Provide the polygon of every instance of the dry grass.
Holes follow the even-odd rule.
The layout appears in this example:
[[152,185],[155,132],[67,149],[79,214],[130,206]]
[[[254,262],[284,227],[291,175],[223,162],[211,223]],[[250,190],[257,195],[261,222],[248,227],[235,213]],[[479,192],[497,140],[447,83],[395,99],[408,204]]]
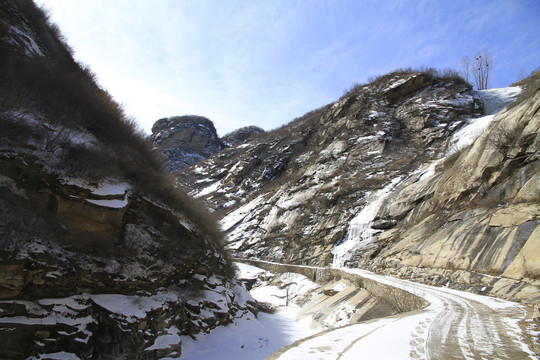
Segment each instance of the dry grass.
[[[15,52],[8,46],[0,46],[0,114],[5,118],[0,118],[0,137],[28,147],[31,139],[39,136],[43,129],[33,128],[13,120],[13,115],[6,115],[10,111],[30,106],[50,123],[55,122],[67,129],[85,129],[96,137],[103,146],[91,147],[83,145],[74,145],[55,136],[45,140],[51,151],[62,150],[62,171],[68,171],[74,175],[95,179],[106,177],[116,177],[128,179],[138,191],[151,195],[171,208],[184,214],[195,223],[204,237],[213,243],[228,258],[222,244],[222,234],[214,219],[202,204],[190,197],[175,185],[174,181],[165,173],[162,159],[154,154],[144,134],[133,119],[127,116],[122,108],[109,93],[97,84],[96,77],[88,67],[82,66],[73,59],[73,52],[56,26],[50,23],[48,15],[30,0],[20,0],[15,4],[28,20],[45,52],[47,57],[28,57]],[[225,271],[230,275],[235,271],[231,268]]]

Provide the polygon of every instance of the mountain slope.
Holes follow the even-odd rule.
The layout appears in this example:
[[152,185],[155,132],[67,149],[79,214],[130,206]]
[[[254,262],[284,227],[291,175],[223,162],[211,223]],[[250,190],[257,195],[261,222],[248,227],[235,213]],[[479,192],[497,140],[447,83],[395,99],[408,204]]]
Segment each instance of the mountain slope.
[[191,338],[255,311],[254,301],[234,277],[234,267],[223,247],[221,233],[206,210],[174,185],[142,135],[109,94],[97,85],[91,72],[76,63],[57,29],[49,24],[46,15],[30,1],[1,1],[0,9],[0,263],[0,323],[2,359],[47,358],[150,359],[181,356],[183,338]]
[[[538,303],[537,245],[538,219],[538,125],[537,100],[538,74],[529,80],[518,104],[494,116],[481,117],[483,103],[480,98],[493,95],[476,92],[455,78],[439,78],[430,73],[403,71],[380,77],[371,84],[357,87],[336,102],[308,114],[277,130],[232,149],[227,149],[205,161],[180,173],[179,181],[195,189],[192,193],[206,201],[221,218],[229,246],[238,256],[299,264],[361,267],[435,284],[445,284],[531,303]],[[519,89],[504,90],[513,100]]]
[[273,132],[232,149],[226,149],[210,159],[181,173],[178,180],[199,190],[194,192],[224,216],[222,223],[228,234],[229,245],[241,256],[253,256],[275,261],[294,262],[313,265],[328,265],[332,260],[331,247],[345,238],[349,222],[359,210],[367,205],[371,192],[392,183],[394,179],[407,177],[410,171],[437,157],[447,146],[446,139],[471,117],[481,113],[481,103],[468,86],[456,80],[438,78],[421,72],[404,72],[387,75],[374,84],[356,88],[337,102],[312,112]]
[[540,303],[539,280],[540,199],[539,164],[540,132],[540,92],[538,88],[540,77],[538,73],[530,85],[529,94],[518,104],[497,114],[491,125],[472,145],[441,163],[433,174],[420,179],[412,179],[389,197],[377,216],[388,221],[395,221],[399,224],[391,231],[381,234],[378,242],[377,255],[374,259],[363,253],[359,262],[362,267],[436,283],[449,279],[466,288],[531,303]]

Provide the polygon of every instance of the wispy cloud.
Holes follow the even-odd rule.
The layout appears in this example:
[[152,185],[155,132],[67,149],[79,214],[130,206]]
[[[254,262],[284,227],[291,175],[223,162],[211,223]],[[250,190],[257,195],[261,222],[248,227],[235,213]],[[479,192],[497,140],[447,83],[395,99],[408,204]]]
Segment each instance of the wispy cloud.
[[521,69],[531,70],[540,57],[539,22],[540,4],[536,1],[420,1],[305,1],[271,0],[253,1],[183,0],[130,1],[124,0],[106,1],[38,0],[52,9],[53,20],[57,21],[82,62],[88,63],[98,75],[103,84],[148,131],[159,117],[190,113],[208,116],[215,122],[219,132],[224,133],[245,125],[254,124],[270,129],[338,98],[346,87],[371,75],[410,65],[421,65],[439,67],[459,67],[462,56],[487,48],[492,54],[502,73],[493,75],[496,86],[508,85]]

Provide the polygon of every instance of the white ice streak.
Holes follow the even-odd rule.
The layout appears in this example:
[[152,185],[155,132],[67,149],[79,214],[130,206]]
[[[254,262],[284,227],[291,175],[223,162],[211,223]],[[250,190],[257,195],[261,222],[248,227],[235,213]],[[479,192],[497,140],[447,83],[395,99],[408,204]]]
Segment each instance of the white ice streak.
[[486,130],[489,125],[493,120],[495,115],[489,115],[479,118],[471,119],[468,125],[464,127],[455,133],[453,135],[449,140],[449,145],[446,152],[447,156],[451,155],[470,145]]
[[345,241],[332,249],[333,256],[333,267],[339,267],[344,266],[345,261],[350,259],[352,250],[362,244],[362,246],[369,246],[373,240],[373,236],[377,231],[371,228],[371,224],[384,200],[398,184],[403,177],[397,177],[382,189],[378,191],[370,197],[368,205],[361,210],[350,222],[347,236]]
[[484,104],[484,114],[489,115],[495,114],[504,108],[517,99],[520,94],[522,90],[520,87],[507,87],[505,88],[495,88],[491,89],[481,90],[478,93],[480,97]]
[[484,112],[485,116],[479,118],[471,119],[468,124],[454,134],[450,139],[446,154],[448,156],[472,144],[481,134],[485,132],[489,125],[493,120],[496,113],[497,113],[510,104],[515,101],[521,92],[521,87],[508,87],[506,88],[499,88],[483,90],[478,92],[479,95],[484,104]]

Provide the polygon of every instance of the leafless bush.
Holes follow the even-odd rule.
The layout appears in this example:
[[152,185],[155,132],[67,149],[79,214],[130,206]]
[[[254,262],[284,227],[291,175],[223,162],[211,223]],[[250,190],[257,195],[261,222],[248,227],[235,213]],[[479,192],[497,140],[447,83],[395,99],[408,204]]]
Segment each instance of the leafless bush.
[[472,64],[472,71],[476,86],[478,90],[488,89],[489,78],[492,68],[492,63],[493,63],[491,55],[485,49],[483,52],[476,55],[474,60]]

